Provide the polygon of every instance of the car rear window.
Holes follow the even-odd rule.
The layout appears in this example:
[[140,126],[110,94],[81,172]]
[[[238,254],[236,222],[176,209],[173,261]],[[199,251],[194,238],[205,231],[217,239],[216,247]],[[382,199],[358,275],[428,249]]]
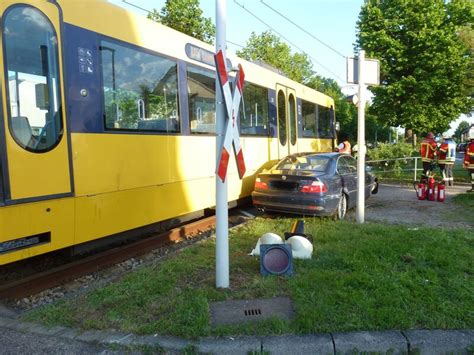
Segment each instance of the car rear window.
[[329,161],[329,157],[319,156],[289,156],[280,161],[276,167],[276,169],[281,170],[301,170],[321,172],[325,172],[328,166]]

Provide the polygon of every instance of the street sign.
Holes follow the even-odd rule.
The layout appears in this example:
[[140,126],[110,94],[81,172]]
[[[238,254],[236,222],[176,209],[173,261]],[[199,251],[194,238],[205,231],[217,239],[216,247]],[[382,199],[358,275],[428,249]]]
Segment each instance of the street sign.
[[[364,62],[364,84],[369,85],[380,85],[380,74],[379,61],[375,59],[370,59],[366,58],[363,62]],[[350,57],[347,60],[347,83],[359,84],[359,67],[358,58]]]
[[234,82],[234,92],[232,93],[230,86],[226,67],[226,63],[221,49],[214,57],[220,85],[223,95],[228,119],[226,126],[223,145],[220,154],[219,163],[217,169],[217,174],[223,182],[225,181],[230,154],[229,153],[233,146],[235,156],[240,179],[242,179],[246,171],[242,148],[241,148],[237,122],[237,118],[239,114],[240,102],[242,97],[244,82],[244,72],[240,64]]

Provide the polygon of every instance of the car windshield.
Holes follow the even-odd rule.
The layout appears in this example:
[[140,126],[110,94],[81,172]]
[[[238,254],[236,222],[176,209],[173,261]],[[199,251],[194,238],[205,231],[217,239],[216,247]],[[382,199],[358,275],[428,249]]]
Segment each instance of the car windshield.
[[329,162],[329,157],[313,155],[308,156],[289,156],[285,158],[277,164],[276,169],[281,170],[301,170],[322,172],[326,172],[327,167]]

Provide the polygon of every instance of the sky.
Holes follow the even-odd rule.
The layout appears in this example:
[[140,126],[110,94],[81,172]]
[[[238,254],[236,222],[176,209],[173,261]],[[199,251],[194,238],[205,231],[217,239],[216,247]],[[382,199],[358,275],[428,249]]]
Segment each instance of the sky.
[[[270,29],[292,47],[293,52],[306,52],[313,64],[313,70],[319,75],[336,80],[346,94],[353,94],[356,90],[355,86],[346,84],[346,57],[354,57],[353,45],[356,40],[356,24],[363,0],[262,0],[231,0],[227,0],[227,31],[228,51],[233,53],[246,43],[252,32],[259,34]],[[140,9],[152,10],[154,8],[160,11],[166,0],[107,0],[113,3],[141,15],[146,16],[147,12]],[[215,0],[200,0],[200,4],[204,16],[210,18],[215,24]],[[452,123],[450,133],[454,132],[460,121],[465,120],[474,124],[474,117],[463,116]],[[309,32],[312,37],[264,5],[267,4]],[[244,6],[246,10],[238,5]]]
[[[356,31],[355,26],[363,0],[264,0],[264,2],[298,24],[334,50],[330,49],[289,22],[266,6],[259,0],[227,0],[227,29],[228,51],[233,52],[239,49],[238,45],[245,46],[248,39],[253,30],[257,35],[270,28],[237,5],[240,4],[267,24],[275,31],[280,33],[280,37],[284,37],[288,40],[281,39],[290,45],[295,53],[303,50],[309,55],[313,65],[313,69],[317,74],[334,79],[341,85],[346,85],[346,61],[344,56],[353,56],[353,47]],[[139,7],[150,10],[154,8],[160,10],[163,6],[166,0],[126,0]],[[215,24],[215,0],[200,0],[200,4],[204,16],[210,18]],[[146,12],[132,6],[121,0],[109,0],[109,1],[142,15],[146,16]]]

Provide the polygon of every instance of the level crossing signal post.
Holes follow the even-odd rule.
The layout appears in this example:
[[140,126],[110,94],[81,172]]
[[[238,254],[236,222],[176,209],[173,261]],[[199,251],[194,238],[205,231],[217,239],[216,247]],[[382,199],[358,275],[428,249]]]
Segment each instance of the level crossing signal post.
[[215,57],[216,77],[216,131],[217,135],[216,144],[216,288],[229,288],[229,258],[228,223],[227,171],[230,153],[233,149],[240,179],[244,177],[246,171],[243,153],[240,142],[237,120],[239,116],[240,103],[243,93],[244,80],[245,76],[241,64],[236,74],[232,92],[227,71],[225,51],[226,41],[226,0],[216,0],[216,53]]
[[[229,288],[229,254],[228,231],[228,198],[227,179],[222,180],[216,173],[216,288]],[[216,167],[219,167],[220,153],[224,142],[225,126],[225,105],[222,90],[218,89],[220,85],[218,75],[216,75]],[[216,0],[216,53],[222,51],[223,58],[226,58],[226,0]]]

